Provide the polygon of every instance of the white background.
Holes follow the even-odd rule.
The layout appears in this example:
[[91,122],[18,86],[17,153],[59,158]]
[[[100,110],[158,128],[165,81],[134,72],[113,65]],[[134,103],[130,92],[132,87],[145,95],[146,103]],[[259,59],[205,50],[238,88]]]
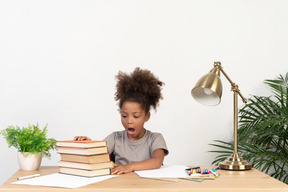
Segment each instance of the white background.
[[[39,1],[7,0],[0,3],[0,129],[4,129],[11,125],[25,126],[38,123],[42,129],[48,122],[48,137],[53,137],[58,140],[71,139],[76,135],[87,135],[94,139],[102,139],[113,131],[123,130],[115,99],[115,76],[119,70],[130,73],[138,66],[150,70],[164,82],[163,93],[164,98],[161,102],[157,112],[152,111],[152,117],[145,127],[149,130],[162,133],[171,152],[165,159],[164,164],[203,165],[210,165],[216,155],[207,151],[215,149],[209,145],[216,139],[229,140],[233,139],[233,94],[230,90],[230,84],[222,74],[223,95],[221,104],[215,107],[207,107],[198,103],[191,97],[190,92],[198,79],[212,69],[214,61],[221,61],[224,70],[239,87],[243,95],[248,98],[252,95],[271,95],[271,90],[262,82],[266,79],[273,79],[288,72],[287,57],[288,35],[288,1],[282,0],[148,0],[95,0]],[[18,169],[16,149],[7,147],[5,140],[0,137],[0,185]],[[57,165],[60,156],[53,150],[51,160],[43,158],[42,165]],[[239,107],[244,106],[239,97]]]

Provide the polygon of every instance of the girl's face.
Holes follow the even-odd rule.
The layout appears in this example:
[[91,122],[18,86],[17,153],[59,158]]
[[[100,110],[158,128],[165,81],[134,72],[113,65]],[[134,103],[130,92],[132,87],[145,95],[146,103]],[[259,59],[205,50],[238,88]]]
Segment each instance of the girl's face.
[[143,137],[145,133],[144,124],[145,122],[149,120],[150,116],[150,112],[149,111],[146,115],[145,111],[138,102],[135,102],[125,101],[122,106],[121,111],[121,120],[122,124],[126,130],[127,132],[128,138],[133,141],[138,140]]

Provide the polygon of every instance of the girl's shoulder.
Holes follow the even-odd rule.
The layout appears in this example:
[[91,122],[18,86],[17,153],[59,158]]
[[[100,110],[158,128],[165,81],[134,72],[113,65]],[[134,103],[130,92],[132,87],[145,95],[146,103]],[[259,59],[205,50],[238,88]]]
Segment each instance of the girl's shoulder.
[[157,132],[153,132],[149,130],[146,130],[147,134],[146,132],[148,138],[155,139],[159,138],[163,138],[162,134]]
[[124,136],[126,131],[124,130],[122,131],[116,131],[111,133],[110,136],[113,136],[115,138],[119,138]]

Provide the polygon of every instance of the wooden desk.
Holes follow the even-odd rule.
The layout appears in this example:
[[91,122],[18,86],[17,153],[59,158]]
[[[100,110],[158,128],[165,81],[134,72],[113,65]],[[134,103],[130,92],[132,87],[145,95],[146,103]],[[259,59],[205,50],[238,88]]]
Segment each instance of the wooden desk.
[[142,192],[147,191],[151,192],[154,191],[160,192],[161,191],[171,191],[186,192],[190,191],[213,192],[234,191],[241,192],[239,191],[252,192],[288,192],[288,185],[285,184],[255,169],[247,171],[234,171],[216,170],[222,175],[214,180],[206,180],[202,182],[196,182],[192,181],[180,180],[178,182],[164,181],[140,178],[139,176],[134,173],[125,174],[120,176],[97,183],[91,184],[84,187],[74,189],[70,189],[51,187],[34,186],[10,184],[12,182],[16,181],[17,177],[39,173],[43,175],[54,173],[58,171],[58,167],[41,167],[40,170],[34,171],[23,171],[19,170],[0,187],[0,192],[14,191],[45,192],[49,191],[54,192],[63,191],[61,192],[70,191],[93,192],[98,192],[102,191],[106,192],[111,191],[129,192],[140,191]]

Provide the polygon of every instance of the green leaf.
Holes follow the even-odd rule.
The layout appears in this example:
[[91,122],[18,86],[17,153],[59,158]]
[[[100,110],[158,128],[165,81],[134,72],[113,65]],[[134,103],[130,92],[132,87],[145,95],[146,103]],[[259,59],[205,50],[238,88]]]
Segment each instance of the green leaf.
[[48,151],[51,150],[56,149],[56,140],[52,138],[48,139],[46,133],[47,135],[47,129],[48,123],[43,129],[43,130],[40,129],[38,124],[34,125],[29,124],[28,127],[26,127],[20,128],[20,127],[16,125],[16,127],[12,126],[9,126],[5,129],[0,131],[0,135],[1,135],[5,138],[9,148],[11,147],[15,147],[19,152],[29,152],[33,154],[39,154],[39,152],[42,152],[43,156],[46,157],[50,158],[51,156],[50,152]]
[[[288,74],[287,72],[284,78],[281,74],[277,79],[271,80],[265,80],[264,83],[268,85],[272,90],[273,95],[269,97],[259,96],[253,95],[247,104],[239,110],[238,148],[238,152],[244,159],[253,163],[254,167],[288,184],[288,125]],[[231,155],[234,150],[234,141],[228,141],[215,140],[214,143],[209,145],[219,149],[209,151],[218,154],[212,163],[212,164],[216,164],[224,160]]]

